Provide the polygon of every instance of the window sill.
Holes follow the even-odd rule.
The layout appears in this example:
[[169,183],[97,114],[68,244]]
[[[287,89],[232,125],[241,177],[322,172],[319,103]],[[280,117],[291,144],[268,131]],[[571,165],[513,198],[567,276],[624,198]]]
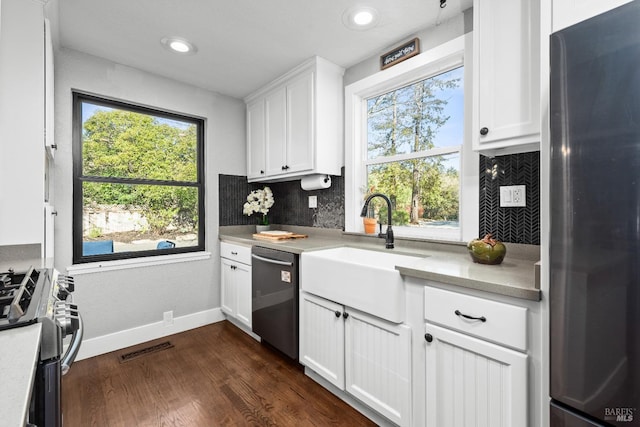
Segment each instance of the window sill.
[[123,270],[132,268],[147,267],[157,265],[173,264],[174,263],[206,260],[211,258],[211,252],[191,252],[193,253],[176,254],[139,258],[110,261],[105,261],[90,263],[73,265],[67,268],[68,273],[75,276],[79,275],[118,270]]

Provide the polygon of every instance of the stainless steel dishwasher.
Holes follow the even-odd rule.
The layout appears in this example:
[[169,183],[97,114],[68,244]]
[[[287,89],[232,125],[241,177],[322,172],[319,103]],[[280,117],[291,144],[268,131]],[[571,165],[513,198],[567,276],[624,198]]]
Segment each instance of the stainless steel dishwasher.
[[252,251],[252,329],[263,341],[279,350],[294,360],[298,360],[298,258],[296,254],[258,246],[253,246]]

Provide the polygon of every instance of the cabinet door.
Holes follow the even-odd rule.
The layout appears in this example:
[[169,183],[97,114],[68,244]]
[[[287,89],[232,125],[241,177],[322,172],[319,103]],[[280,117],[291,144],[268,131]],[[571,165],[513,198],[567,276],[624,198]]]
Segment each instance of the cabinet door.
[[265,175],[265,143],[266,139],[265,128],[265,103],[263,98],[260,98],[247,106],[247,175],[249,179],[261,177]]
[[44,21],[43,2],[31,0],[1,0],[2,22],[0,37],[0,157],[3,161],[0,170],[0,198],[4,201],[16,201],[16,206],[0,209],[0,245],[35,244],[44,245],[44,223],[43,212],[45,172],[44,163],[44,83],[45,79],[44,52]]
[[300,343],[299,348],[300,362],[311,369],[341,390],[344,390],[345,379],[344,370],[344,335],[343,306],[306,293],[300,292]]
[[352,309],[348,309],[345,324],[345,352],[346,390],[360,400],[400,426],[410,426],[411,402],[411,331],[408,326],[392,324]]
[[272,92],[265,97],[266,141],[265,139],[266,161],[266,173],[268,176],[279,175],[285,173],[286,137],[286,88],[283,87]]
[[43,253],[43,258],[47,258],[54,259],[54,251],[55,247],[54,243],[55,237],[54,229],[55,219],[57,215],[54,207],[50,203],[45,203],[44,209],[45,223],[45,231]]
[[234,272],[236,288],[237,303],[236,318],[251,328],[252,324],[252,294],[251,271],[251,266],[240,263],[237,263]]
[[54,66],[53,49],[50,20],[45,19],[45,44],[44,55],[45,77],[44,89],[45,91],[45,100],[44,104],[45,110],[45,147],[51,158],[54,158],[55,149],[54,128],[55,119],[54,112]]
[[236,264],[233,262],[224,258],[221,258],[221,310],[227,314],[235,317],[237,308],[237,296],[235,280],[234,268]]
[[425,401],[426,423],[427,427],[452,426],[527,426],[527,355],[441,327],[426,322],[425,349],[425,373],[426,397]]
[[[524,145],[539,144],[540,136],[540,108],[539,47],[540,41],[539,0],[474,0],[474,71],[474,98],[472,138],[474,150],[506,149],[510,148],[512,152],[517,150],[512,148]],[[522,151],[531,151],[528,147]]]
[[605,1],[597,0],[553,0],[553,32],[557,31],[600,14],[629,2],[631,0],[609,0]]
[[313,89],[314,73],[310,72],[301,76],[287,86],[287,126],[286,169],[287,173],[313,169],[314,147],[314,108]]

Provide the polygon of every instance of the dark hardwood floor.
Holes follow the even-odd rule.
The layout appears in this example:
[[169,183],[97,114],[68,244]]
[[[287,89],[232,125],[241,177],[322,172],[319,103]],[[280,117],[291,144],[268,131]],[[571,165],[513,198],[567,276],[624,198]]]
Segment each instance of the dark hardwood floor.
[[[303,374],[302,366],[284,359],[274,350],[260,344],[228,322],[224,321],[160,339],[150,343],[76,362],[63,380],[62,403],[65,427],[110,426],[353,426],[375,426],[372,422]],[[170,340],[174,347],[143,355],[121,363],[120,356],[126,353]]]

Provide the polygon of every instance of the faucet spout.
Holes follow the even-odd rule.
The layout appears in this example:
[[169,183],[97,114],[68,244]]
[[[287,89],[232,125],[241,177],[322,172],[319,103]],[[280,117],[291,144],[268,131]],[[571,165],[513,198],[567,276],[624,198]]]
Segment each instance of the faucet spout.
[[387,225],[386,233],[379,233],[378,237],[385,238],[385,247],[388,249],[394,249],[394,236],[392,228],[392,205],[390,199],[385,195],[381,193],[374,193],[369,196],[366,200],[361,213],[361,217],[366,217],[370,201],[375,197],[381,197],[386,201],[387,205],[388,220]]

